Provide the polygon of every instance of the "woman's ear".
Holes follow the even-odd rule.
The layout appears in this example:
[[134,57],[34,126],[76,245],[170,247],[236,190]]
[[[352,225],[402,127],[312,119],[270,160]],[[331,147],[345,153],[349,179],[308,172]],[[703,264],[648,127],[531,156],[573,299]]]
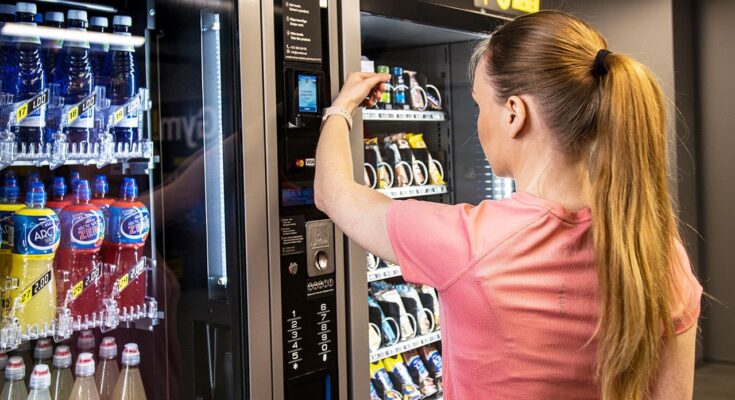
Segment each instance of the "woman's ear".
[[508,127],[507,133],[509,137],[514,139],[518,138],[523,130],[526,121],[527,111],[527,104],[523,99],[517,96],[510,96],[506,102],[505,106],[507,115],[506,119],[507,129]]

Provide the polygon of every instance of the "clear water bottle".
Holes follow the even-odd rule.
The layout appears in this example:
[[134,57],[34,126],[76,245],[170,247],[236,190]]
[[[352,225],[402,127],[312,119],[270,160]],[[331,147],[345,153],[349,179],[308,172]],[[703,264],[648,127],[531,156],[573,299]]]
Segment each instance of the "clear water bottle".
[[[134,50],[133,46],[111,45],[106,62],[106,74],[109,80],[107,86],[107,95],[113,107],[123,105],[136,95],[138,89]],[[138,141],[138,119],[136,114],[127,116],[115,126],[112,133],[115,143],[119,146],[126,144],[130,146]],[[113,33],[116,35],[131,36],[132,19],[130,16],[116,15],[113,19]]]
[[[57,73],[57,67],[59,56],[62,50],[63,45],[63,41],[58,39],[43,39],[42,43],[44,67],[46,72],[47,80],[50,83],[55,82]],[[59,28],[63,28],[65,20],[64,15],[62,12],[55,11],[45,12],[44,22],[44,26]]]
[[[12,37],[0,35],[0,92],[5,93],[10,86],[12,81],[10,77],[14,75],[5,74],[5,70],[14,67],[15,63],[13,55],[14,51],[14,45]],[[16,9],[14,5],[0,4],[0,23],[15,22],[15,13]],[[7,122],[7,116],[0,116],[0,120]],[[4,124],[1,128],[5,128]]]
[[[91,43],[91,61],[94,79],[94,85],[99,86],[106,87],[107,83],[106,75],[104,74],[105,60],[110,47],[109,43]],[[90,18],[89,31],[104,33],[108,30],[109,25],[108,18],[99,16],[94,16]]]
[[[47,86],[46,75],[42,61],[41,44],[39,37],[14,37],[15,47],[15,55],[17,63],[8,93],[13,94],[15,110],[19,108],[29,100],[46,90]],[[26,117],[18,122],[14,122],[13,131],[19,148],[24,144],[28,146],[35,146],[42,145],[44,141],[43,133],[45,125],[46,113],[46,104],[41,104],[32,111],[29,109]],[[25,25],[36,26],[36,5],[32,3],[18,2],[16,6],[16,22]]]
[[[94,88],[94,82],[90,58],[90,44],[87,42],[66,40],[64,44],[63,60],[58,72],[57,82],[60,87],[62,95],[67,106],[78,104],[93,94]],[[92,107],[78,115],[64,130],[70,144],[89,144],[94,122],[94,108]],[[67,15],[67,28],[71,30],[86,32],[87,24],[87,11],[75,10],[68,10]]]

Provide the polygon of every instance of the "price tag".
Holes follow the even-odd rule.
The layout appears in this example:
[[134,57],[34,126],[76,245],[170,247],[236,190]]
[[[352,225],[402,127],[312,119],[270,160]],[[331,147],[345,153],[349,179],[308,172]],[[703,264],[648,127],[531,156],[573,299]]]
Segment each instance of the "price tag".
[[76,119],[94,106],[96,99],[96,93],[91,95],[75,105],[68,111],[67,116],[67,124],[71,124]]
[[48,89],[43,91],[32,98],[28,101],[19,106],[15,111],[15,122],[18,123],[25,119],[29,115],[44,105],[48,103]]
[[28,302],[45,287],[50,283],[51,279],[51,271],[48,271],[43,275],[36,281],[30,286],[25,289],[21,293],[21,305],[25,304]]

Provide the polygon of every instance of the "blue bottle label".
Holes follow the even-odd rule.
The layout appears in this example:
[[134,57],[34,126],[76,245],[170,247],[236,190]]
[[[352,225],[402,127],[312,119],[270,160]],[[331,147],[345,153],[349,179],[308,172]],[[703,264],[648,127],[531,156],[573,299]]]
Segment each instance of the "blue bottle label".
[[396,104],[405,104],[406,102],[406,100],[405,91],[401,90],[402,91],[396,91],[394,94],[394,99]]
[[16,214],[13,220],[13,225],[14,243],[13,252],[17,254],[27,254],[31,255],[42,254],[52,254],[58,246],[60,238],[60,223],[57,214],[42,216],[20,215]]
[[144,244],[150,229],[150,215],[146,207],[137,207],[123,208],[113,206],[109,208],[109,240],[116,243],[135,244]]
[[429,374],[422,360],[419,355],[413,355],[407,362],[408,366],[415,371],[420,380],[427,378]]
[[13,247],[13,217],[14,211],[0,211],[0,228],[2,240],[0,244],[0,249],[11,250]]
[[66,212],[61,215],[61,224],[64,237],[64,243],[68,243],[69,247],[73,249],[95,249],[100,247],[104,236],[104,217],[100,210],[90,210],[82,212]]
[[441,355],[436,350],[430,352],[427,358],[427,362],[428,360],[433,366],[437,376],[441,376],[442,374],[442,360]]

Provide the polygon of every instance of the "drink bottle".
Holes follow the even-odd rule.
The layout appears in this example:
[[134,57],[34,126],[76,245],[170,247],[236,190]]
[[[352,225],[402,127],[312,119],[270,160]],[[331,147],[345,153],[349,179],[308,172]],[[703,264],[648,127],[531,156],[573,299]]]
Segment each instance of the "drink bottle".
[[[138,91],[134,49],[132,46],[116,45],[111,45],[108,53],[106,63],[107,95],[113,107],[126,104]],[[114,142],[119,146],[126,144],[129,146],[138,141],[138,117],[133,113],[119,122],[113,129]],[[131,36],[132,17],[123,15],[116,15],[113,19],[113,31],[114,35]]]
[[27,196],[27,194],[30,190],[32,185],[36,182],[40,182],[40,173],[38,172],[30,172],[26,178],[24,185],[24,192]]
[[2,188],[0,188],[0,234],[2,237],[0,244],[0,275],[3,283],[10,270],[11,262],[11,251],[13,247],[13,216],[15,212],[24,207],[24,204],[19,202],[20,190],[18,186],[16,177],[9,174],[5,176]]
[[51,376],[48,365],[44,364],[38,364],[34,366],[30,379],[30,383],[29,385],[31,390],[28,396],[27,400],[51,400],[49,389],[51,381]]
[[137,344],[133,343],[129,343],[124,346],[121,360],[122,366],[122,370],[117,381],[112,395],[111,400],[147,400],[139,369],[140,359],[140,354]]
[[[65,105],[69,106],[82,103],[94,93],[94,81],[92,71],[90,52],[90,43],[82,41],[72,41],[66,40],[64,44],[63,56],[56,80],[60,87],[61,93],[65,100]],[[91,132],[94,125],[94,107],[90,107],[85,111],[79,108],[78,116],[70,121],[64,132],[67,136],[69,143],[78,145],[89,144]],[[87,11],[75,10],[68,10],[67,15],[67,29],[86,33],[87,23]]]
[[76,185],[80,179],[80,175],[79,171],[75,170],[72,170],[69,175],[70,188],[73,190],[73,189]]
[[77,355],[85,352],[90,354],[93,360],[95,360],[94,351],[95,351],[96,343],[95,336],[91,330],[84,330],[79,333],[77,341]]
[[[94,79],[94,85],[99,86],[106,87],[107,81],[106,77],[104,73],[105,61],[110,46],[109,43],[90,43],[91,57],[91,61]],[[94,16],[90,18],[89,31],[104,33],[108,30],[108,18],[99,16]]]
[[50,393],[53,400],[68,400],[71,394],[71,390],[74,383],[74,379],[71,371],[72,355],[69,346],[65,345],[58,345],[54,353],[53,360],[53,368],[52,372]]
[[3,387],[5,383],[5,371],[8,360],[8,356],[6,353],[0,352],[0,387]]
[[60,176],[54,177],[50,192],[51,194],[51,200],[48,201],[47,206],[51,209],[58,215],[60,214],[62,209],[70,204],[70,200],[66,197],[67,189],[64,178]]
[[26,400],[28,394],[24,379],[25,373],[25,365],[22,358],[18,356],[14,356],[9,359],[5,370],[5,383],[2,390],[2,394],[0,394],[0,400]]
[[[42,47],[43,61],[48,83],[55,82],[56,78],[58,59],[63,47],[63,40],[57,39],[52,39],[44,38],[42,41]],[[63,28],[65,20],[63,12],[55,11],[49,11],[44,14],[44,21],[43,25],[56,28]]]
[[43,182],[33,182],[29,191],[26,195],[26,206],[15,213],[13,219],[14,244],[11,255],[11,265],[9,274],[18,284],[16,288],[4,292],[3,306],[10,306],[5,311],[18,318],[22,333],[43,333],[52,328],[56,313],[56,285],[52,270],[54,255],[59,243],[59,218],[53,211],[45,207],[46,197]]
[[91,353],[83,352],[78,357],[75,370],[76,378],[69,400],[100,400],[99,394],[94,379],[95,367],[95,363]]
[[119,294],[117,298],[117,304],[122,315],[136,313],[141,310],[145,303],[146,285],[146,276],[144,267],[141,262],[145,244],[150,228],[150,215],[145,205],[136,200],[138,191],[135,179],[125,176],[120,188],[120,198],[109,207],[109,229],[102,246],[101,254],[102,262],[116,266],[110,290],[116,290]]
[[[79,180],[74,190],[73,203],[64,208],[60,214],[61,234],[60,244],[54,264],[60,289],[58,295],[58,304],[67,304],[73,320],[87,323],[101,320],[102,300],[102,273],[99,261],[99,251],[104,235],[104,218],[102,213],[96,205],[90,203],[90,188],[87,180]],[[79,350],[86,351],[94,350],[93,347]],[[63,281],[60,277],[67,277]]]
[[96,370],[95,378],[100,395],[101,400],[110,400],[119,375],[119,369],[117,363],[117,345],[113,337],[104,337],[102,341],[99,352],[100,362]]
[[16,350],[12,351],[10,355],[13,356],[18,356],[22,358],[25,366],[32,366],[33,364],[31,344],[30,341],[22,341],[18,346]]
[[109,208],[115,201],[115,199],[110,197],[106,197],[109,190],[109,185],[105,175],[97,175],[95,178],[93,190],[93,197],[90,203],[97,205],[102,212],[105,218],[105,225],[106,229],[109,228]]
[[[11,70],[11,65],[15,68],[14,54],[14,45],[13,38],[9,36],[0,35],[0,92],[5,94],[12,81],[9,77],[13,74],[9,75],[5,73],[6,69]],[[0,22],[4,23],[9,22],[14,22],[16,9],[15,5],[5,4],[0,4]],[[2,125],[0,128],[4,129],[7,122],[7,116],[0,115],[0,122]]]
[[43,364],[51,368],[53,353],[53,349],[52,344],[50,339],[46,338],[42,338],[37,341],[34,350],[33,357],[34,361],[34,365]]

